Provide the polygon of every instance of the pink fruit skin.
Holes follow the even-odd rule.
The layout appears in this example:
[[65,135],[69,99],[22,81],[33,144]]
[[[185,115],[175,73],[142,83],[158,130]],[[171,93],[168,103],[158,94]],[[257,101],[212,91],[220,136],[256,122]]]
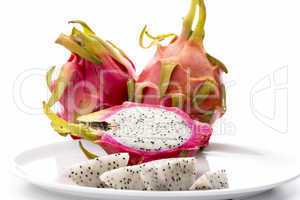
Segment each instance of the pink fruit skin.
[[[155,104],[167,106],[171,106],[171,102],[166,100],[173,94],[181,94],[186,97],[182,106],[181,109],[189,114],[193,119],[207,122],[212,124],[219,116],[223,114],[221,104],[222,100],[221,93],[221,71],[217,66],[213,66],[207,58],[206,53],[203,47],[198,45],[195,45],[191,42],[180,37],[172,43],[167,46],[159,46],[153,59],[148,64],[139,76],[136,82],[138,84],[145,82],[150,82],[154,87],[149,86],[143,89],[142,96],[142,103],[151,104]],[[161,98],[157,89],[159,88],[161,67],[163,59],[179,64],[172,73],[170,80],[171,85],[169,85],[164,98]],[[201,85],[205,82],[206,78],[210,78],[216,82],[218,90],[207,99],[202,102],[197,109],[193,104],[193,95]],[[215,110],[214,116],[209,120],[205,120],[202,115],[201,111],[204,112],[209,110]]]
[[[127,81],[134,75],[127,71],[126,68],[108,55],[102,57],[102,64],[95,64],[75,54],[72,54],[67,63],[63,67],[63,72],[70,80],[67,87],[59,101],[61,105],[61,110],[58,115],[67,121],[74,122],[76,117],[109,107],[121,104],[128,99],[127,90]],[[55,81],[54,81],[51,88],[55,88]],[[132,64],[132,71],[134,71],[134,67]]]
[[147,162],[153,160],[165,158],[180,157],[185,157],[194,156],[198,152],[200,147],[205,147],[208,145],[210,137],[212,133],[212,128],[207,124],[192,120],[186,113],[177,108],[171,107],[164,107],[157,105],[152,105],[133,103],[124,103],[123,105],[110,108],[108,113],[101,116],[99,120],[104,121],[112,115],[122,109],[132,107],[147,107],[164,109],[168,111],[174,112],[182,117],[182,118],[186,123],[192,130],[192,135],[185,143],[178,147],[173,149],[168,149],[160,151],[156,151],[148,152],[131,148],[117,141],[110,135],[103,132],[99,133],[102,135],[100,140],[96,142],[109,154],[125,152],[129,153],[130,157],[130,161],[129,162],[131,165],[139,163]]

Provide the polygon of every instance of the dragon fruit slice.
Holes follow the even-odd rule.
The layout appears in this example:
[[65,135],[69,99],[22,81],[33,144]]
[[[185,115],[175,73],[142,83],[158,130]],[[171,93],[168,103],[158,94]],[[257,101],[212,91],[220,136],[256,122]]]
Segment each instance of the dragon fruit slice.
[[120,154],[115,154],[103,156],[78,164],[77,164],[69,169],[68,170],[68,175],[67,175],[70,180],[78,185],[83,186],[92,187],[96,187],[101,188],[105,186],[103,182],[100,181],[99,176],[103,174],[104,172],[108,171],[122,167],[127,166],[129,158],[129,155],[126,153],[118,153]]
[[52,93],[48,103],[51,108],[58,100],[61,106],[59,116],[70,122],[75,122],[77,117],[86,114],[116,105],[119,105],[128,100],[127,82],[135,78],[135,69],[133,64],[121,49],[109,41],[105,41],[96,35],[87,24],[79,20],[70,22],[70,23],[82,25],[83,32],[74,27],[70,35],[61,34],[55,42],[70,50],[72,54],[67,62],[61,69],[57,79],[52,82],[52,75],[55,68],[51,68],[47,74],[47,84]]
[[[215,120],[223,115],[226,109],[225,94],[225,88],[222,82],[221,76],[223,72],[228,73],[224,64],[206,52],[203,45],[204,33],[204,28],[206,17],[206,12],[204,0],[191,0],[191,8],[184,20],[181,34],[177,36],[174,34],[168,34],[153,36],[147,31],[147,27],[144,28],[141,34],[140,43],[143,48],[148,48],[156,44],[157,48],[155,55],[139,76],[135,85],[135,97],[134,101],[139,103],[154,104],[177,107],[188,113],[193,119],[212,124]],[[172,37],[171,43],[164,47],[160,42],[164,39]],[[199,18],[194,29],[192,26],[195,20],[196,9],[199,11]],[[153,41],[148,45],[144,45],[143,40],[146,35]]]
[[190,190],[204,190],[221,189],[225,189],[229,187],[227,175],[225,170],[218,170],[220,171],[212,172],[208,172],[203,175],[199,178],[197,180],[191,187]]
[[100,180],[108,187],[116,189],[146,190],[157,191],[169,191],[188,190],[195,181],[196,179],[196,163],[195,158],[177,158],[175,159],[168,159],[158,160],[139,165],[124,167],[114,170],[103,173],[100,177]]
[[196,162],[195,158],[183,158],[181,159],[168,159],[157,161],[147,164],[143,169],[141,177],[144,182],[145,187],[147,190],[158,191],[177,191],[188,190],[193,183],[195,182],[197,173]]
[[70,123],[59,117],[51,111],[48,104],[44,103],[44,111],[51,121],[54,129],[62,135],[67,135],[71,133],[76,136],[78,136],[98,144],[109,154],[124,152],[128,152],[130,156],[130,164],[140,163],[163,158],[193,156],[198,152],[199,148],[207,146],[212,132],[211,127],[207,124],[192,120],[186,113],[177,108],[167,107],[163,107],[156,105],[152,105],[133,103],[127,103],[81,117],[77,119],[81,124]]
[[99,179],[106,187],[116,189],[121,189],[140,190],[144,190],[144,186],[143,181],[140,176],[142,168],[142,166],[140,165],[136,165],[132,166],[119,168],[115,170],[112,170],[102,174],[99,178]]

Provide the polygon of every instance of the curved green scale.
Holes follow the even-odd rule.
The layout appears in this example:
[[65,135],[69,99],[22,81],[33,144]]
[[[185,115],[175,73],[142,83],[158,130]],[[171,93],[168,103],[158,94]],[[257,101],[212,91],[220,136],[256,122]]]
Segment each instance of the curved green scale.
[[95,154],[86,149],[83,145],[81,141],[79,141],[79,146],[81,150],[87,158],[91,160],[97,158],[99,157]]
[[198,4],[199,10],[198,8],[199,16],[198,21],[195,29],[192,34],[190,38],[191,41],[196,43],[197,44],[202,43],[204,36],[204,28],[206,20],[206,9],[205,5],[204,0],[198,0]]
[[207,58],[211,64],[216,66],[220,68],[223,72],[228,73],[228,70],[226,66],[219,60],[211,55],[207,53],[207,55],[206,53]]
[[82,48],[87,51],[90,56],[95,60],[99,60],[101,63],[101,57],[106,51],[105,47],[100,43],[93,38],[89,36],[89,35],[80,31],[74,27],[72,30],[71,36],[73,40],[77,42],[81,47]]
[[[52,92],[51,95],[51,96],[48,101],[49,108],[50,107],[52,107],[62,96],[68,84],[69,79],[66,79],[62,69],[57,80],[56,81],[55,87]],[[47,74],[47,85],[48,83],[48,75],[51,76],[49,75],[51,74]]]
[[88,24],[81,20],[74,20],[67,22],[70,24],[80,24],[82,26],[83,30],[85,33],[95,35],[95,33],[88,25]]
[[148,87],[151,88],[155,89],[157,92],[157,96],[155,96],[155,98],[158,97],[160,89],[157,85],[151,82],[147,81],[139,83],[137,83],[135,85],[135,102],[138,103],[142,103],[143,97],[143,93],[144,89]]
[[90,141],[94,141],[98,139],[99,139],[100,136],[96,134],[94,130],[88,127],[81,124],[78,124],[70,123],[63,119],[57,116],[50,108],[49,104],[48,104],[45,102],[43,102],[43,109],[46,116],[50,119],[51,123],[51,125],[55,131],[64,136],[71,135],[80,137]]
[[55,42],[55,43],[59,44],[63,46],[73,53],[80,55],[80,57],[84,58],[92,62],[97,64],[101,64],[101,60],[98,58],[92,55],[83,48],[78,44],[78,41],[74,41],[72,37],[64,34],[60,34],[60,35]]
[[47,86],[50,91],[51,88],[52,80],[54,69],[55,71],[55,66],[53,66],[47,71],[46,76],[46,80]]
[[216,84],[213,80],[207,79],[198,89],[194,96],[193,97],[193,105],[196,106],[200,104],[209,97],[210,94],[211,96],[211,93],[217,93],[215,92],[219,89],[218,88]]
[[133,79],[129,79],[131,80],[128,80],[127,84],[128,92],[128,101],[129,101],[133,102],[134,100],[135,85],[135,83]]
[[172,107],[176,107],[182,109],[184,104],[184,101],[186,97],[184,94],[179,94],[179,93],[177,94],[171,94],[172,106]]
[[184,18],[183,22],[183,26],[181,36],[182,37],[186,39],[187,39],[191,36],[192,30],[192,26],[194,21],[196,10],[197,4],[197,0],[192,0],[191,3],[190,8],[187,15]]
[[226,90],[224,84],[222,84],[221,88],[222,102],[222,106],[223,112],[224,114],[227,110],[226,94]]
[[173,72],[178,65],[178,64],[171,61],[163,60],[165,61],[161,61],[160,79],[159,87],[160,89],[160,97],[163,97],[165,94],[169,86],[170,80]]
[[130,60],[126,53],[124,51],[111,41],[107,40],[105,41],[108,43],[114,48],[124,57],[128,60]]
[[[150,48],[155,45],[160,45],[160,42],[168,38],[173,37],[173,39],[172,40],[177,37],[177,35],[173,33],[162,34],[155,36],[154,36],[148,32],[147,27],[147,25],[145,25],[142,30],[139,37],[139,43],[140,47],[146,49]],[[151,40],[150,44],[148,44],[147,47],[144,43],[144,39],[145,35]]]

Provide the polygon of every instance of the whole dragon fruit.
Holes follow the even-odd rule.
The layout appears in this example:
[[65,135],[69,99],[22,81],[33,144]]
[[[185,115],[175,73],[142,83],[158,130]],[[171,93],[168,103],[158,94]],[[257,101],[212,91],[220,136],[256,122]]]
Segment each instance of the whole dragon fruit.
[[122,50],[109,41],[105,41],[96,35],[87,24],[82,21],[77,20],[69,23],[75,23],[82,26],[83,32],[74,27],[70,36],[61,33],[56,42],[69,50],[72,54],[67,63],[62,66],[58,78],[52,82],[52,75],[55,67],[51,68],[47,74],[47,83],[52,93],[52,95],[47,103],[51,108],[58,100],[61,106],[59,116],[68,121],[75,122],[77,117],[86,114],[116,105],[119,105],[128,100],[128,95],[127,82],[135,78],[135,69],[133,64]]
[[[207,147],[212,131],[211,127],[207,124],[202,123],[191,119],[187,114],[178,108],[168,107],[162,107],[158,105],[152,105],[133,103],[127,102],[120,106],[116,106],[77,118],[79,124],[68,122],[61,118],[51,111],[48,105],[44,102],[44,111],[52,123],[53,128],[62,135],[66,135],[71,134],[98,144],[109,154],[127,152],[130,156],[129,164],[134,164],[164,158],[194,156],[198,151],[200,147]],[[91,158],[95,157],[81,147],[87,156]]]
[[[192,0],[190,9],[187,15],[184,19],[182,31],[180,35],[168,34],[153,36],[147,31],[147,27],[144,28],[140,37],[140,43],[142,47],[147,48],[157,44],[157,50],[155,55],[139,76],[135,85],[135,102],[150,104],[157,104],[167,106],[174,106],[180,108],[189,114],[193,119],[208,123],[212,123],[218,118],[224,114],[225,110],[225,89],[221,79],[222,72],[228,73],[223,63],[207,53],[203,46],[204,28],[206,17],[206,9],[204,4],[204,0]],[[160,45],[160,41],[168,37],[174,37],[167,46]],[[144,36],[148,36],[153,41],[147,46],[143,44]],[[196,10],[199,10],[199,18],[195,28],[192,27],[195,19]]]

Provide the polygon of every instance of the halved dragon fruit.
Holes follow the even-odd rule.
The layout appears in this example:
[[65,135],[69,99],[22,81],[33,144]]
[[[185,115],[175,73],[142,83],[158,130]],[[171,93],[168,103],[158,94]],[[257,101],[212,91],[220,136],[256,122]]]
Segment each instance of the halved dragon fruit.
[[133,64],[121,49],[109,41],[105,41],[96,35],[87,24],[79,20],[69,22],[81,25],[83,28],[83,32],[74,27],[70,36],[61,34],[55,42],[70,50],[72,54],[68,61],[61,69],[58,78],[52,82],[52,75],[55,68],[51,68],[47,74],[47,83],[52,93],[48,103],[50,107],[59,101],[61,108],[59,116],[68,121],[75,122],[77,117],[86,114],[116,105],[119,105],[128,100],[127,82],[135,78],[135,69]]
[[50,110],[49,104],[44,103],[44,111],[51,121],[54,129],[62,135],[67,135],[71,133],[75,135],[98,144],[109,154],[125,152],[129,153],[130,157],[129,164],[135,164],[163,158],[193,156],[198,152],[199,148],[207,146],[212,132],[211,127],[207,124],[192,120],[185,112],[177,108],[167,107],[163,107],[156,105],[152,105],[133,103],[127,103],[119,106],[115,106],[105,110],[79,117],[78,120],[80,124],[71,123],[60,118]]
[[[204,28],[206,17],[206,12],[204,0],[191,0],[191,7],[188,13],[184,19],[182,31],[180,35],[168,34],[153,36],[147,31],[147,27],[144,28],[141,34],[140,43],[142,47],[147,48],[157,44],[157,50],[155,55],[139,76],[135,85],[135,102],[150,104],[155,104],[167,106],[174,106],[180,108],[189,114],[193,119],[208,123],[212,123],[218,118],[223,115],[226,109],[225,94],[225,88],[221,79],[222,72],[228,73],[224,64],[206,52],[203,45],[204,33]],[[160,45],[160,41],[168,37],[174,37],[167,46]],[[152,41],[150,45],[147,46],[143,44],[144,36],[148,36]],[[197,9],[199,12],[199,18],[195,28],[193,29],[194,20]]]

